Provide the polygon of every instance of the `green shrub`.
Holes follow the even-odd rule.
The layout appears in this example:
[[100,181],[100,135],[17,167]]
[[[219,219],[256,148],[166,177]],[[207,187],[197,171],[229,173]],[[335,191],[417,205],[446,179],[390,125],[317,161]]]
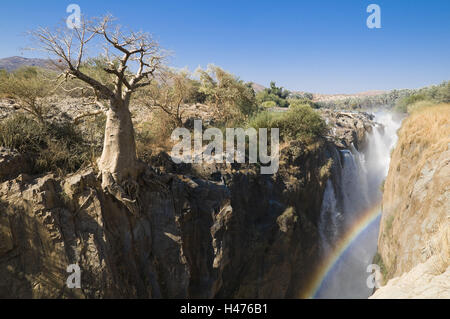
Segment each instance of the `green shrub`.
[[84,165],[92,163],[92,149],[85,141],[79,129],[71,123],[52,123],[43,125],[30,117],[23,114],[17,114],[2,121],[0,125],[0,146],[16,150],[29,158],[32,165],[32,173],[38,174],[51,171],[63,174],[74,172]]
[[283,114],[283,117],[275,121],[275,125],[278,125],[280,128],[282,139],[287,140],[302,140],[308,142],[326,134],[327,130],[327,125],[320,115],[316,112],[308,105],[300,105],[292,108],[287,112]]
[[289,95],[291,99],[295,99],[308,100],[313,100],[315,94],[307,92],[303,92],[301,93],[292,93]]
[[396,112],[401,113],[407,113],[407,108],[408,108],[406,104],[400,103],[402,104],[398,103],[397,106],[396,104],[393,110]]
[[408,111],[408,107],[416,102],[425,100],[428,98],[423,94],[413,94],[411,95],[403,98],[398,101],[394,109],[395,110],[399,112],[405,113]]
[[394,222],[395,217],[394,215],[390,215],[386,220],[385,225],[385,229],[386,233],[390,233],[391,230],[393,225],[393,220]]
[[311,100],[303,98],[295,98],[293,99],[288,99],[289,107],[295,107],[303,105],[307,105],[315,109],[321,108],[319,107],[321,106],[315,103]]
[[422,88],[418,90],[415,90],[410,94],[398,100],[393,110],[403,113],[410,113],[422,108],[432,106],[433,104],[446,103],[450,103],[450,82],[444,82],[439,85]]
[[207,99],[207,95],[205,93],[201,92],[201,83],[198,81],[193,79],[189,79],[189,80],[191,84],[187,93],[187,97],[185,101],[185,102],[190,104],[194,104],[198,103],[203,104],[205,103]]
[[273,101],[267,101],[263,102],[261,106],[264,108],[273,108],[277,106],[277,104]]
[[446,82],[444,82],[439,86],[438,87],[436,94],[434,97],[434,98],[437,102],[444,103],[450,103],[450,81]]
[[277,87],[274,81],[270,83],[270,88],[267,88],[256,95],[256,99],[259,105],[263,105],[266,102],[273,102],[279,107],[289,107],[289,103],[287,99],[290,94],[290,92],[281,87]]
[[300,140],[309,143],[319,137],[325,135],[328,129],[326,124],[322,117],[308,105],[300,105],[294,107],[283,113],[280,113],[265,111],[259,113],[250,119],[249,126],[256,129],[263,128],[280,128],[280,138],[285,141],[292,140]]
[[273,102],[279,107],[285,107],[285,108],[289,107],[289,102],[285,99],[281,97],[274,94],[272,94],[267,91],[261,91],[263,92],[259,92],[256,96],[256,98],[258,105],[261,105],[265,102],[269,102],[267,101]]
[[380,267],[380,271],[383,277],[383,282],[385,285],[387,278],[388,280],[388,273],[387,268],[380,254],[377,252],[374,257],[373,260],[373,264],[375,264],[379,266]]
[[275,119],[280,117],[284,114],[280,113],[276,113],[268,111],[262,111],[253,116],[249,121],[249,122],[248,126],[254,128],[258,130],[260,128],[271,128],[275,127],[274,125]]

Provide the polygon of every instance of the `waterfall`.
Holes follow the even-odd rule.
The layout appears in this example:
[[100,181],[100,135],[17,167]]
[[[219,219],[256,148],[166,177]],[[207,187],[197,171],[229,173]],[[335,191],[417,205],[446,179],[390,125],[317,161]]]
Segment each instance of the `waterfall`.
[[[332,250],[334,245],[358,220],[364,212],[374,206],[381,200],[382,194],[380,188],[388,173],[391,149],[395,146],[397,139],[396,133],[402,122],[394,120],[391,114],[383,112],[374,113],[376,125],[367,136],[367,144],[363,151],[358,151],[352,144],[348,150],[341,150],[335,160],[336,168],[327,183],[323,198],[319,221],[319,229],[322,252],[324,259]],[[323,282],[316,296],[318,298],[368,298],[373,290],[367,287],[366,282],[368,275],[366,271],[367,265],[371,264],[377,248],[379,218],[363,232],[354,241],[340,258]]]
[[340,222],[342,219],[342,214],[339,210],[337,206],[337,202],[335,193],[333,185],[331,181],[332,180],[328,180],[324,194],[323,201],[321,209],[319,225],[319,233],[321,238],[322,244],[322,249],[328,251],[332,248],[330,244],[338,239],[338,233]]
[[341,152],[344,159],[343,162],[341,184],[341,188],[344,195],[343,198],[343,204],[345,215],[345,222],[348,223],[357,213],[362,211],[368,207],[369,202],[367,182],[364,155],[360,154],[352,144],[351,151],[347,150],[342,150]]

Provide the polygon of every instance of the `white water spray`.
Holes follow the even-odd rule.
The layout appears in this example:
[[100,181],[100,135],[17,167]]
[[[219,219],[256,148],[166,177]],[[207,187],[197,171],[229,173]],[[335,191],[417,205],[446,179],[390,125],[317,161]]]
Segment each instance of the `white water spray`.
[[[395,121],[390,113],[380,112],[375,114],[375,120],[378,124],[373,129],[368,137],[367,144],[363,152],[359,152],[352,144],[349,150],[342,150],[340,156],[340,176],[335,176],[327,182],[322,205],[319,223],[319,229],[322,242],[322,249],[324,256],[332,252],[333,246],[359,218],[366,210],[372,207],[381,200],[382,194],[380,188],[387,175],[389,168],[391,150],[397,142],[397,133],[402,121]],[[317,298],[368,298],[372,291],[365,283],[369,274],[366,271],[367,265],[371,264],[377,247],[379,224],[375,223],[362,234],[355,241],[343,255],[330,272],[316,295]]]

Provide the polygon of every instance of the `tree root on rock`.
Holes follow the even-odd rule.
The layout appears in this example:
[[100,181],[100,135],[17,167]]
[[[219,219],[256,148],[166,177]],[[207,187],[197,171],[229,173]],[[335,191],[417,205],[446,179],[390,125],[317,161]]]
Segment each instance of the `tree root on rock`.
[[172,177],[168,176],[168,180],[164,180],[154,172],[152,170],[148,169],[141,175],[142,179],[147,187],[151,190],[162,194],[168,196],[170,193],[170,189],[168,185],[169,181],[171,181]]
[[105,192],[110,194],[123,204],[134,216],[139,216],[140,212],[140,206],[138,201],[139,193],[139,184],[130,178],[127,179],[122,182],[121,185],[116,182],[116,180],[110,172],[102,172],[102,187]]

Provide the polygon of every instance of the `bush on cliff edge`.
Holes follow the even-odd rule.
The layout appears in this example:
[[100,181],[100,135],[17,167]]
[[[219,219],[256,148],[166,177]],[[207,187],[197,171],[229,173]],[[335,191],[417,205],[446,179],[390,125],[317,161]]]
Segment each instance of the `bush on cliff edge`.
[[280,113],[265,111],[259,113],[250,119],[249,126],[256,129],[263,128],[280,128],[280,137],[283,141],[298,140],[308,143],[312,142],[319,137],[323,136],[327,133],[328,129],[326,124],[322,117],[308,105],[298,105],[291,107],[288,112]]

